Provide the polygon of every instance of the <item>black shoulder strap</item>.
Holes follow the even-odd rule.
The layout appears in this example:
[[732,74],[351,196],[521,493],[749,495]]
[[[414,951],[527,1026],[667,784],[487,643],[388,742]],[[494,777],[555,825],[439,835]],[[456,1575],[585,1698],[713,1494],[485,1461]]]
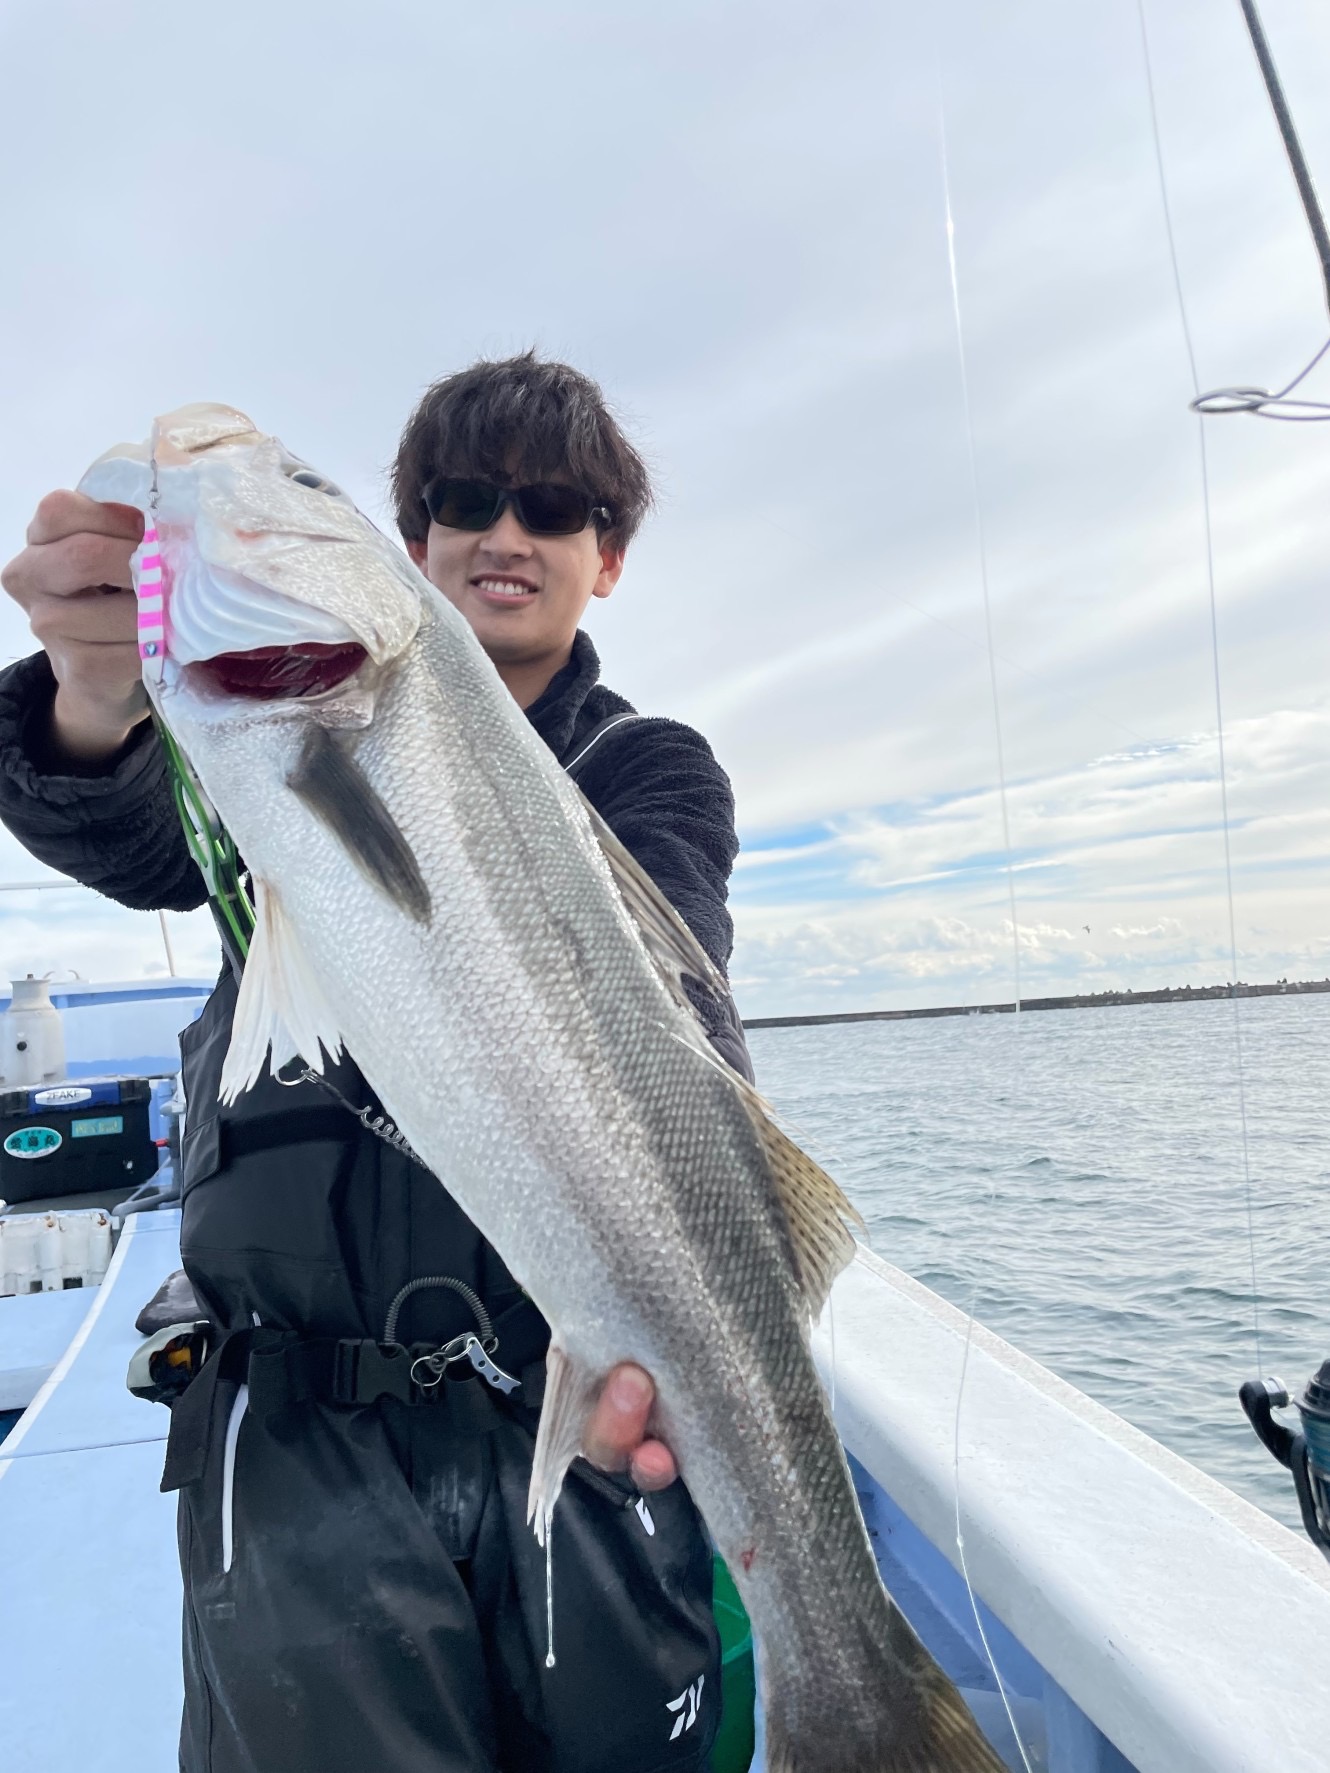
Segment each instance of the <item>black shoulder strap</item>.
[[597,724],[585,738],[572,756],[562,762],[565,772],[573,781],[577,780],[589,755],[611,731],[626,724],[647,718],[634,712],[618,712]]

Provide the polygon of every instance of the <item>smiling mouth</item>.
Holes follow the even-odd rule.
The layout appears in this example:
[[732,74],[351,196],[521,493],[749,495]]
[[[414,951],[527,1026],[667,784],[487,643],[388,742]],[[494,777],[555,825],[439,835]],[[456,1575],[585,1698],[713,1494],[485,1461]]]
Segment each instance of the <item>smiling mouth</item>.
[[196,664],[192,669],[204,674],[215,688],[229,696],[261,701],[312,697],[331,691],[352,676],[367,659],[366,649],[357,643],[331,644],[309,642],[299,646],[258,648],[248,651],[223,654]]
[[471,587],[493,597],[502,597],[514,602],[536,595],[536,588],[524,582],[499,578],[485,577],[471,580]]

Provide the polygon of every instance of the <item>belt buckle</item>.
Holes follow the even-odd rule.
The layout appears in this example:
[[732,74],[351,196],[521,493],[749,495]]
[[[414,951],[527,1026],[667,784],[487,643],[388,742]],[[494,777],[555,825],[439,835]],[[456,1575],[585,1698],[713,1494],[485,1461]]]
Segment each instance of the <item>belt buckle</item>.
[[379,1344],[374,1342],[343,1339],[338,1343],[334,1386],[337,1397],[351,1404],[368,1405],[386,1396],[408,1404],[411,1400],[412,1387],[408,1350],[399,1344]]

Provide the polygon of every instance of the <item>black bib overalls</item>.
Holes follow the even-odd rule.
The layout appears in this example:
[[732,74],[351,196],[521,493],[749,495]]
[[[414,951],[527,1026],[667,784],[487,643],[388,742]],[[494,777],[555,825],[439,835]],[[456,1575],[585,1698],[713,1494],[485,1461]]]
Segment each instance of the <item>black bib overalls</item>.
[[[431,1403],[335,1403],[261,1376],[263,1332],[294,1331],[313,1339],[377,1339],[392,1300],[406,1280],[444,1272],[474,1288],[501,1327],[497,1361],[505,1362],[502,1323],[532,1312],[502,1264],[434,1177],[368,1131],[313,1084],[284,1087],[267,1077],[232,1108],[194,1115],[184,1141],[182,1259],[202,1304],[248,1359],[226,1362],[218,1353],[175,1410],[166,1483],[182,1478],[179,1525],[185,1588],[185,1702],[182,1773],[540,1773],[636,1773],[701,1766],[717,1721],[720,1687],[708,1541],[682,1483],[641,1502],[629,1485],[577,1463],[556,1509],[552,1536],[553,1668],[547,1668],[546,1559],[525,1519],[542,1366],[530,1343],[519,1351],[523,1387],[507,1399],[479,1378],[442,1380]],[[183,1043],[187,1102],[214,1105],[237,987],[228,975]],[[397,1341],[437,1345],[473,1327],[472,1311],[456,1292],[430,1288],[405,1301]],[[349,1100],[370,1100],[357,1073],[345,1067],[334,1076]]]

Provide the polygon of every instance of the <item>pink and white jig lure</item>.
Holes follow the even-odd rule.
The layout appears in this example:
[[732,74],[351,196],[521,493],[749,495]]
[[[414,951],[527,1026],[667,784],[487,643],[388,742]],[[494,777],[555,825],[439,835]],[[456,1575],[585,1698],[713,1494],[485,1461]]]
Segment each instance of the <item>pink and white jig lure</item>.
[[166,646],[166,606],[168,591],[157,523],[158,495],[158,424],[154,422],[149,443],[151,479],[143,540],[137,553],[134,575],[137,609],[137,641],[142,670],[146,677],[159,684],[162,680]]
[[138,561],[136,580],[138,649],[145,673],[152,675],[157,681],[161,679],[165,650],[165,607],[166,590],[158,530],[154,519],[149,516]]

